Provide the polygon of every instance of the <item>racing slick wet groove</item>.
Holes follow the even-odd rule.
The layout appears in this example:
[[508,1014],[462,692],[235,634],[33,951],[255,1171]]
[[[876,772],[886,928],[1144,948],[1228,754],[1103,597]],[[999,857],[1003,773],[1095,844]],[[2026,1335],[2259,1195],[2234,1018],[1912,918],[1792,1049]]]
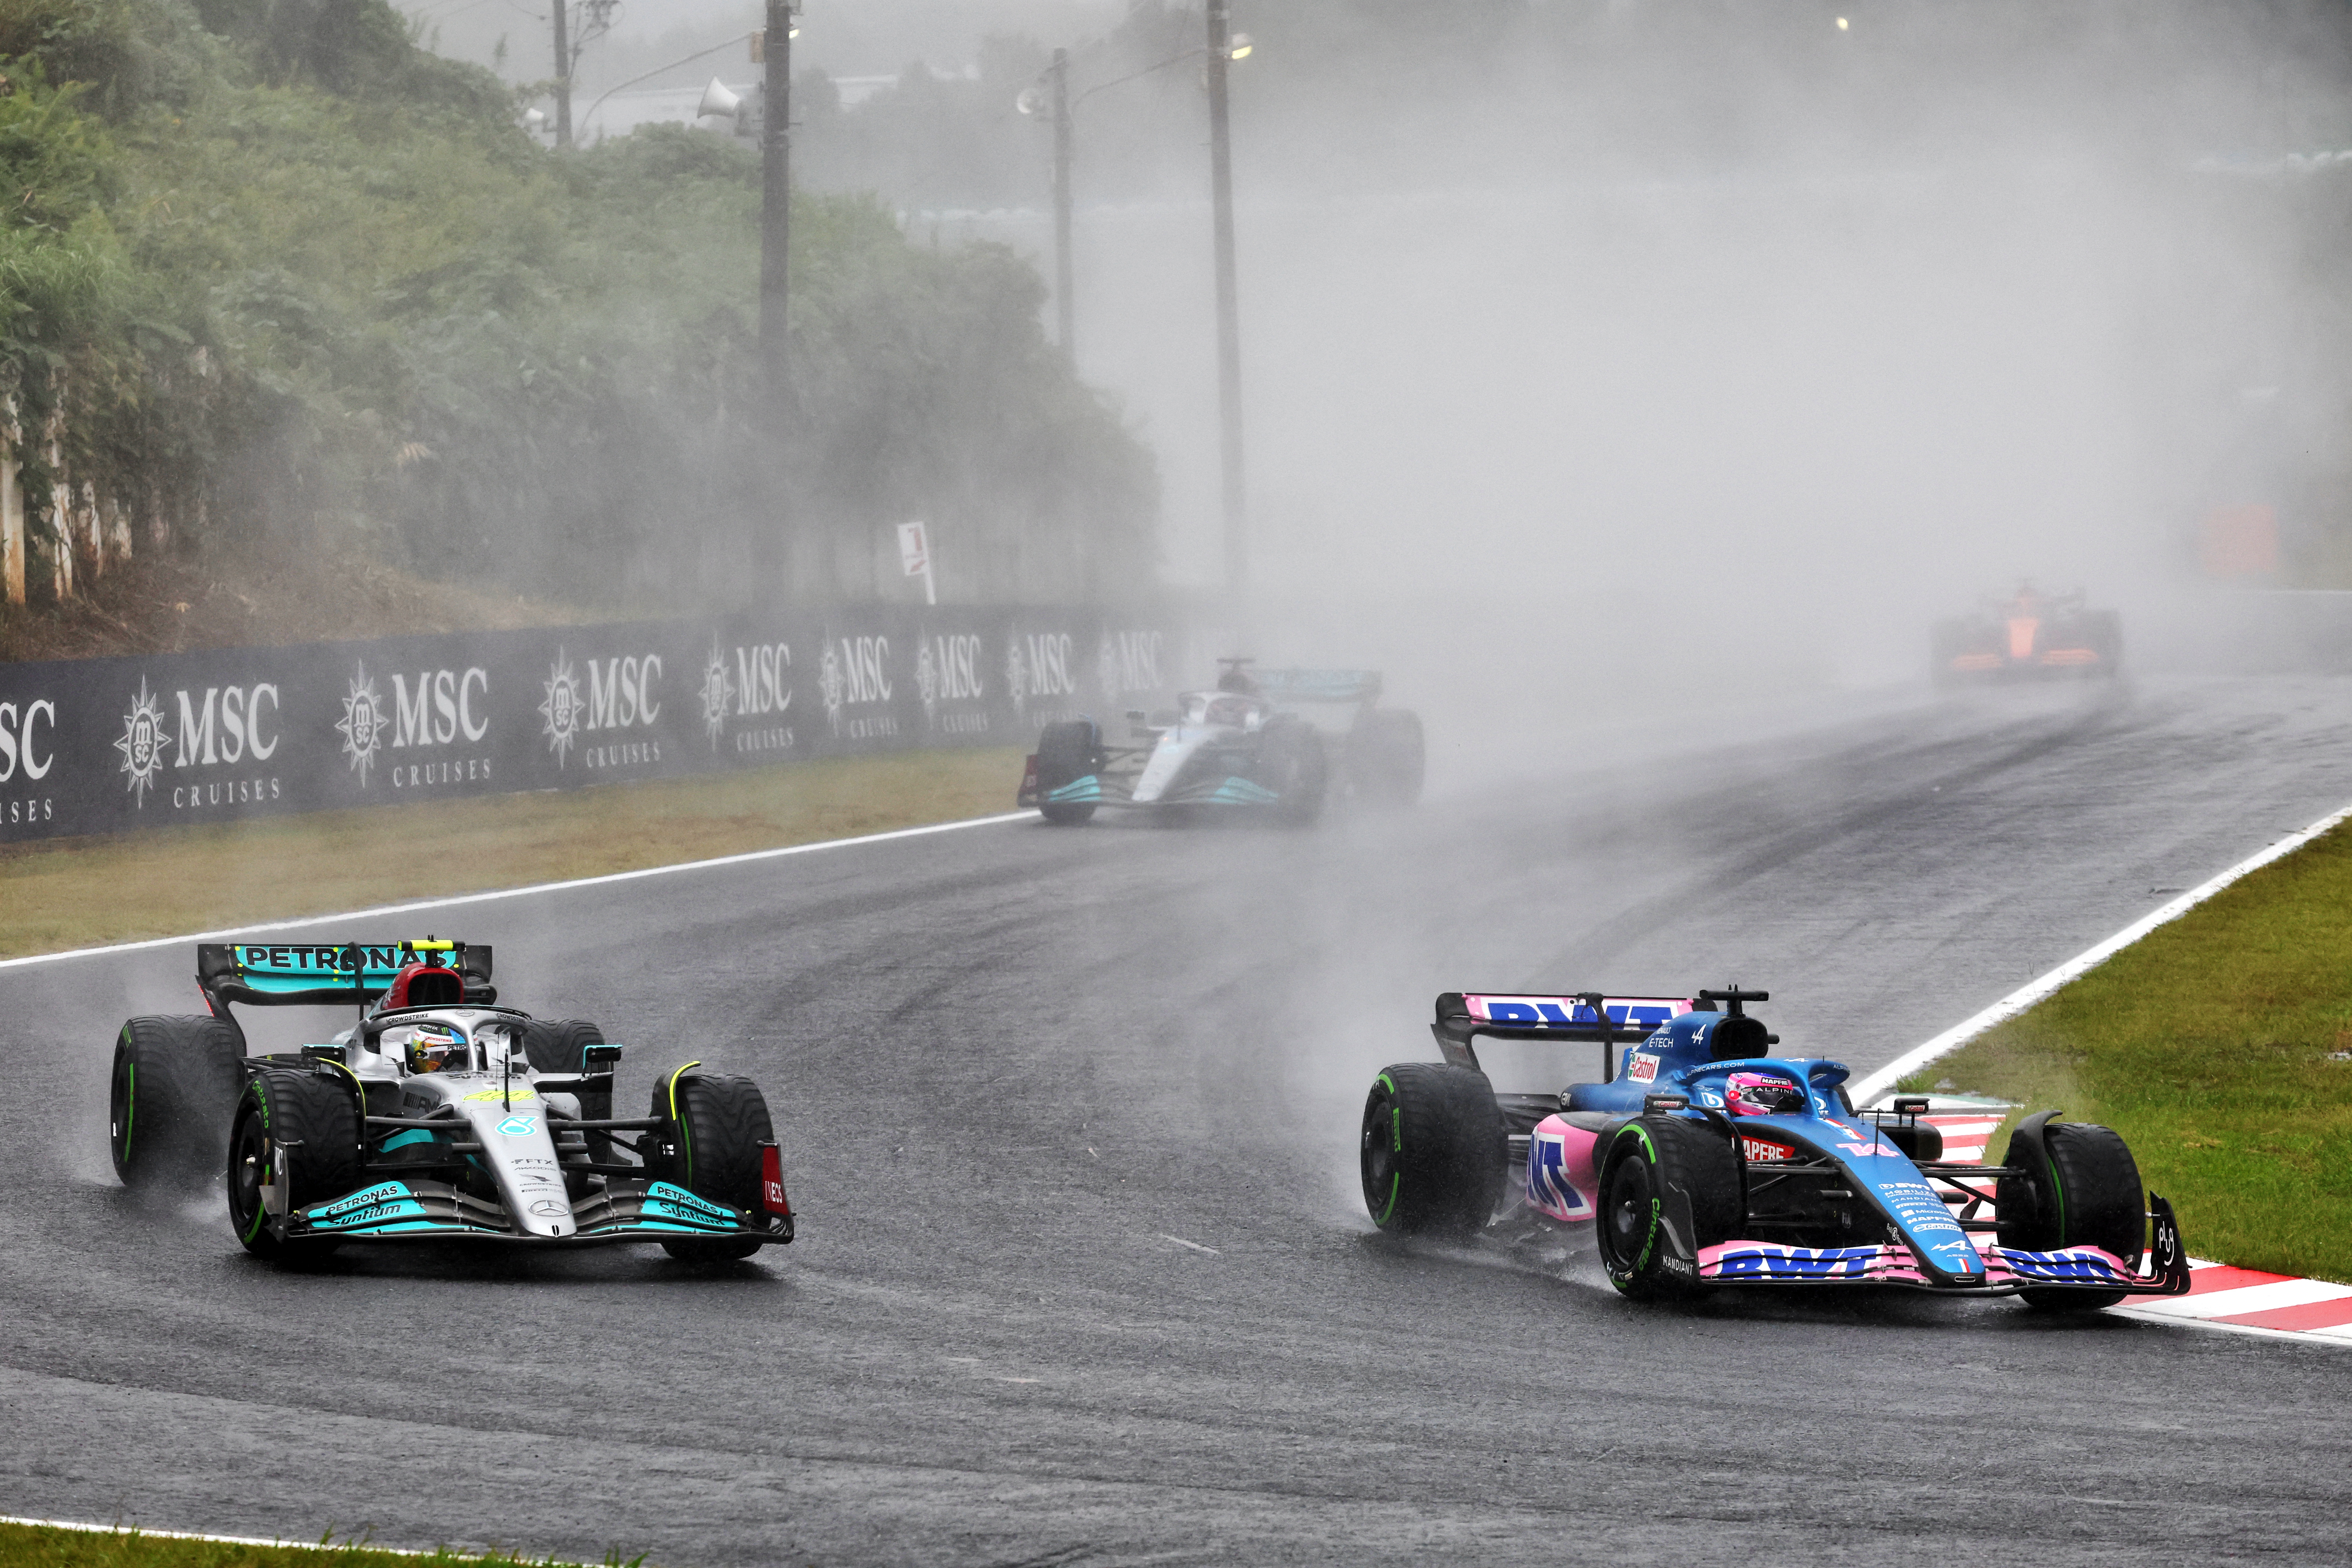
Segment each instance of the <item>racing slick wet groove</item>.
[[[306,1271],[278,1272],[238,1251],[215,1192],[146,1205],[114,1184],[104,1150],[107,1054],[123,1016],[187,1009],[193,950],[115,954],[0,973],[0,1125],[13,1156],[0,1171],[0,1505],[7,1512],[290,1537],[370,1528],[381,1543],[493,1542],[594,1559],[613,1546],[667,1564],[1554,1561],[1769,1563],[1880,1558],[2144,1563],[2341,1559],[2352,1547],[2340,1454],[2352,1440],[2352,1357],[2126,1320],[2057,1324],[2004,1302],[1753,1297],[1666,1310],[1619,1301],[1583,1257],[1395,1246],[1374,1236],[1355,1189],[1353,1138],[1366,1083],[1387,1061],[1428,1059],[1431,997],[1461,987],[1769,987],[1765,1015],[1796,1049],[1879,1064],[2345,796],[2349,681],[2276,679],[1951,700],[1761,742],[1473,786],[1434,722],[1432,798],[1411,814],[1334,816],[1314,832],[1005,826],[408,917],[414,931],[496,944],[504,999],[544,1016],[592,1017],[629,1047],[618,1103],[640,1103],[655,1071],[696,1057],[768,1086],[802,1239],[719,1272],[693,1273],[648,1249],[522,1258],[491,1251],[352,1249]],[[1581,1056],[1528,1082],[1589,1075]]]

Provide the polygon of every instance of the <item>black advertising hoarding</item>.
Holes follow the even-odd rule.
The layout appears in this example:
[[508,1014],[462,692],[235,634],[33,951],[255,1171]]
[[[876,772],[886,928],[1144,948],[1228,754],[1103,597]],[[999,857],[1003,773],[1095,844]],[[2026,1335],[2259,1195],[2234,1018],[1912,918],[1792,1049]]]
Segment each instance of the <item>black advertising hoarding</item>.
[[692,774],[810,758],[921,747],[1024,743],[1045,724],[1089,711],[1106,722],[1182,682],[1207,679],[1166,617],[1086,609],[942,607],[751,614],[724,619],[501,631],[0,667],[0,841]]

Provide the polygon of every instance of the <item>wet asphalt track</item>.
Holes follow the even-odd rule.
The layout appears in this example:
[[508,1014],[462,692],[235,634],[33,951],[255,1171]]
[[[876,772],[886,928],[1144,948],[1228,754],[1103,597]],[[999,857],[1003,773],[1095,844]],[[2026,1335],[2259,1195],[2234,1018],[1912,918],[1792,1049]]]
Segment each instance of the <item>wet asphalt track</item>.
[[529,900],[415,923],[494,944],[508,998],[539,1012],[583,1014],[630,1045],[630,1101],[658,1067],[694,1056],[758,1075],[776,1109],[804,1239],[715,1277],[632,1249],[539,1258],[376,1250],[284,1275],[245,1259],[212,1197],[147,1210],[112,1184],[101,1142],[106,1050],[126,1013],[187,1009],[192,956],[163,951],[0,973],[0,1511],[298,1537],[365,1527],[388,1544],[489,1541],[593,1558],[615,1546],[668,1564],[1537,1561],[1643,1563],[2343,1561],[2352,1551],[2352,1355],[2111,1320],[2057,1326],[2007,1303],[1746,1299],[1677,1312],[1619,1302],[1588,1261],[1436,1254],[1376,1239],[1351,1189],[1354,1122],[1371,1071],[1431,1054],[1423,1023],[1441,987],[1769,984],[1790,1047],[1881,1062],[2352,794],[2352,680],[2163,683],[2101,700],[2069,693],[1945,704],[1533,787],[1455,789],[1407,816],[1333,821],[1314,834],[997,826]]

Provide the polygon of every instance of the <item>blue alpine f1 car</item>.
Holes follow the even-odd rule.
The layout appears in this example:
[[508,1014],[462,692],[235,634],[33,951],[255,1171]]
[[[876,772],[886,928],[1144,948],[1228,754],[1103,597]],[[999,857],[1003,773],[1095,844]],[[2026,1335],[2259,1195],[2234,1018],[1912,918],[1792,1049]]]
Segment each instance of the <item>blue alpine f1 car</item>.
[[[110,1145],[118,1175],[135,1187],[207,1179],[226,1167],[229,1219],[247,1251],[282,1260],[345,1244],[456,1240],[545,1248],[652,1242],[689,1261],[734,1259],[793,1237],[793,1221],[766,1101],[751,1079],[682,1067],[656,1079],[647,1117],[615,1120],[610,1102],[621,1048],[583,1020],[542,1020],[499,1003],[488,947],[427,939],[419,942],[199,945],[196,975],[208,1015],[131,1018],[118,1035],[110,1080]],[[296,1051],[252,1055],[231,1004],[353,1009],[351,1026]]]
[[[2126,1142],[2106,1127],[2057,1121],[2055,1110],[2025,1117],[1997,1166],[1944,1162],[1939,1131],[1921,1119],[1927,1101],[1896,1100],[1890,1110],[1856,1110],[1843,1087],[1849,1070],[1835,1061],[1778,1054],[1779,1038],[1744,1007],[1769,995],[1735,987],[1684,998],[1442,994],[1432,1026],[1444,1061],[1391,1066],[1375,1079],[1362,1119],[1360,1162],[1366,1203],[1378,1227],[1396,1234],[1478,1232],[1508,1212],[1527,1225],[1594,1233],[1600,1259],[1618,1290],[1637,1299],[1685,1296],[1729,1287],[1883,1285],[1967,1295],[2017,1295],[2040,1309],[2095,1310],[2134,1294],[2185,1294],[2190,1280],[2175,1216],[2163,1197],[2146,1194]],[[1547,1095],[1496,1094],[1472,1044],[1479,1037],[1602,1045],[1604,1078]]]

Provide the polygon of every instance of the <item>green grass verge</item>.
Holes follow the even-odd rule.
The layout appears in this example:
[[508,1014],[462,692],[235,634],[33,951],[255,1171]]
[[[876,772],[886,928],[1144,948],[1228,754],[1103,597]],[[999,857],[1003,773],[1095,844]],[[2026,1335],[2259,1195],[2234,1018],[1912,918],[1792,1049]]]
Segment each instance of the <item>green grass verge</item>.
[[0,847],[0,958],[595,875],[1011,811],[1022,772],[1020,748],[972,748],[824,760],[699,778],[449,801]]
[[[2030,1109],[2063,1108],[2066,1120],[2106,1123],[2127,1139],[2147,1187],[2174,1203],[2189,1252],[2245,1267],[2352,1283],[2352,825],[2347,825],[2243,879],[2009,1022],[1902,1081],[1906,1092],[1948,1089],[1995,1095]],[[2005,1129],[1988,1148],[1995,1158],[2005,1145]]]
[[[386,1551],[353,1542],[267,1546],[144,1535],[135,1531],[90,1531],[0,1522],[0,1563],[14,1568],[552,1568],[557,1560],[511,1555],[496,1551],[479,1554],[446,1550],[415,1554]],[[614,1554],[604,1559],[608,1568],[635,1568],[642,1558],[623,1559]]]

